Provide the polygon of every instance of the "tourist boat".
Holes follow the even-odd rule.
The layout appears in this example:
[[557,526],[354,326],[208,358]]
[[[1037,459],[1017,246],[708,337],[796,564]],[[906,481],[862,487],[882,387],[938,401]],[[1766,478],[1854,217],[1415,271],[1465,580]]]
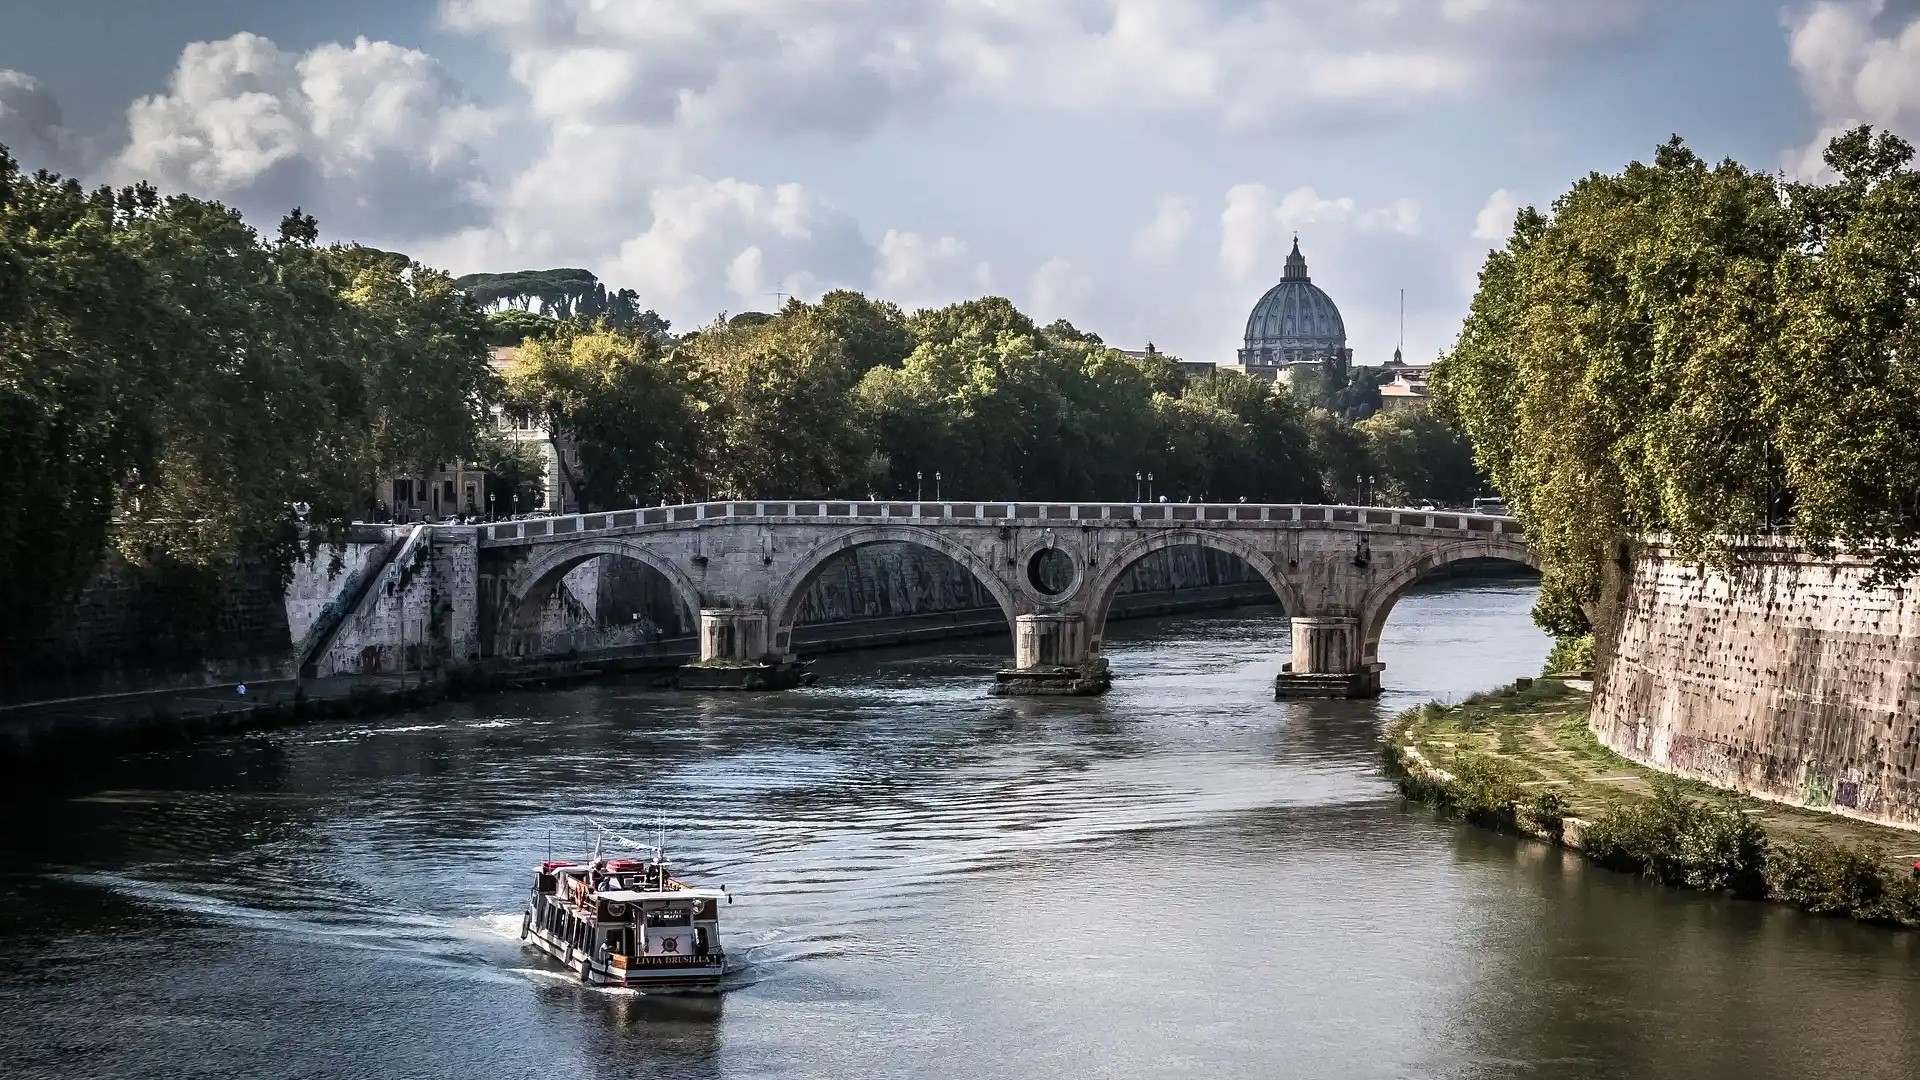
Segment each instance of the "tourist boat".
[[[674,878],[659,845],[636,845],[596,824],[599,833],[592,856],[584,862],[546,861],[540,864],[521,928],[521,938],[562,964],[589,985],[634,988],[649,992],[716,992],[727,966],[718,931],[718,906],[728,896],[723,888],[696,888]],[[616,857],[605,852],[609,840],[631,854]]]

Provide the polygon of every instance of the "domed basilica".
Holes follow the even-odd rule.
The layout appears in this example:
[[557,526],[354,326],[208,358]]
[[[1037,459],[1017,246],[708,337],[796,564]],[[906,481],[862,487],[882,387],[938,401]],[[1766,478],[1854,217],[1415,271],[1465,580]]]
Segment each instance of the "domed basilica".
[[1352,360],[1342,316],[1332,299],[1312,282],[1297,237],[1286,263],[1282,281],[1263,295],[1253,309],[1247,324],[1243,348],[1238,353],[1238,365],[1248,374],[1287,381],[1302,371],[1329,370],[1343,378]]

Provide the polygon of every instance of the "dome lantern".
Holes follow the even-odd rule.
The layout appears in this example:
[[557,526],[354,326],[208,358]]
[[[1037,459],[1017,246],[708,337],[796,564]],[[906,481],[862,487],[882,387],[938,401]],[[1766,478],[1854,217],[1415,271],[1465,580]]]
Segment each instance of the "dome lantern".
[[1250,315],[1239,360],[1244,369],[1267,376],[1283,374],[1298,368],[1333,364],[1343,368],[1351,362],[1351,352],[1347,347],[1344,322],[1337,306],[1325,292],[1313,284],[1297,236],[1286,260],[1283,280],[1262,296]]

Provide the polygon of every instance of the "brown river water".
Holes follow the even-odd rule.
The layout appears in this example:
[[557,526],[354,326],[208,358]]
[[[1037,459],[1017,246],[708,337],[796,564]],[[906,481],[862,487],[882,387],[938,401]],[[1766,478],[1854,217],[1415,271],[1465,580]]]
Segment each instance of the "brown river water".
[[[1403,801],[1378,771],[1377,730],[1393,712],[1431,698],[1453,699],[1537,671],[1548,644],[1527,619],[1531,585],[1484,581],[1413,593],[1398,605],[1382,647],[1390,693],[1379,703],[1274,703],[1270,680],[1285,652],[1286,619],[1269,608],[1114,625],[1107,643],[1117,682],[1104,699],[1001,702],[983,694],[1006,640],[832,658],[817,689],[770,696],[695,695],[617,683],[485,697],[373,720],[330,722],[88,762],[80,784],[8,795],[0,878],[0,1051],[8,1077],[726,1077],[1691,1077],[1732,1080],[1920,1078],[1920,941],[1915,935],[1662,889],[1542,846],[1465,828]],[[731,888],[722,935],[738,966],[719,998],[657,998],[584,988],[516,940],[530,869],[547,851],[577,854],[583,816],[668,823],[668,850],[685,877]]]

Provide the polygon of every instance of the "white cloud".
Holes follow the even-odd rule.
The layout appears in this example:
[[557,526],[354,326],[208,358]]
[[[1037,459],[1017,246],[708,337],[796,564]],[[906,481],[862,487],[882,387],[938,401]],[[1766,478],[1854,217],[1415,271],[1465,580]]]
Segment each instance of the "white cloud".
[[1865,122],[1920,140],[1920,13],[1881,31],[1886,16],[1884,0],[1824,0],[1804,9],[1790,19],[1790,58],[1821,126],[1817,137],[1789,157],[1788,168],[1799,176],[1810,177],[1823,173],[1822,151],[1834,135]]
[[988,262],[972,259],[968,244],[948,235],[933,240],[914,232],[888,229],[879,243],[873,285],[876,296],[910,308],[939,305],[985,293],[991,287],[991,271]]
[[646,230],[622,240],[602,276],[638,291],[648,304],[670,305],[697,318],[726,309],[766,309],[775,305],[775,291],[806,297],[837,286],[861,287],[871,276],[875,255],[854,221],[794,183],[765,187],[731,178],[712,180],[695,176],[653,188],[647,200],[652,220]]
[[1661,6],[1650,0],[1571,5],[1564,0],[1295,0],[1286,4],[1220,0],[715,0],[697,4],[641,0],[441,0],[442,19],[452,28],[490,37],[511,55],[511,70],[546,117],[592,117],[701,129],[869,131],[898,111],[943,98],[969,96],[1029,107],[1207,116],[1230,129],[1326,121],[1326,108],[1399,109],[1517,75],[1550,72],[1553,62],[1644,31]]
[[0,146],[5,146],[27,172],[42,168],[61,170],[69,167],[69,141],[58,102],[38,81],[22,72],[0,68]]
[[1155,217],[1134,235],[1131,246],[1135,260],[1150,264],[1162,263],[1172,258],[1186,241],[1194,221],[1191,204],[1185,199],[1169,196],[1161,200]]
[[1276,198],[1272,190],[1261,184],[1241,184],[1228,189],[1221,217],[1220,259],[1227,272],[1241,279],[1276,261],[1275,254],[1287,251],[1286,232],[1307,230],[1325,233],[1395,234],[1407,238],[1422,233],[1421,209],[1418,201],[1407,197],[1378,207],[1363,208],[1351,197],[1324,198],[1312,187],[1300,187]]
[[1475,216],[1475,225],[1471,235],[1475,239],[1488,241],[1504,245],[1511,234],[1519,205],[1512,193],[1504,188],[1493,191]]
[[184,49],[165,93],[137,100],[128,111],[129,141],[108,170],[116,180],[145,179],[159,186],[235,203],[257,217],[271,218],[298,204],[317,215],[328,232],[401,238],[433,234],[480,218],[484,191],[476,144],[490,130],[491,116],[474,105],[431,56],[392,44],[359,38],[350,46],[328,43],[299,56],[283,51],[267,38],[245,33],[221,41],[193,43]]
[[[1044,324],[1062,318],[1079,323],[1088,316],[1088,303],[1094,292],[1092,279],[1080,271],[1066,257],[1056,256],[1049,259],[1037,269],[1031,280],[1026,311],[1036,322]],[[1096,329],[1082,324],[1081,329]]]
[[988,264],[959,239],[887,228],[875,244],[855,219],[801,183],[760,184],[736,177],[713,178],[685,168],[671,147],[663,154],[659,135],[640,128],[566,121],[556,124],[542,153],[505,188],[486,223],[416,247],[418,257],[457,273],[506,267],[567,265],[588,268],[612,286],[631,288],[679,327],[697,326],[723,311],[766,310],[778,303],[775,292],[810,299],[830,288],[872,289],[876,295],[908,305],[941,303],[985,292],[989,278]]

